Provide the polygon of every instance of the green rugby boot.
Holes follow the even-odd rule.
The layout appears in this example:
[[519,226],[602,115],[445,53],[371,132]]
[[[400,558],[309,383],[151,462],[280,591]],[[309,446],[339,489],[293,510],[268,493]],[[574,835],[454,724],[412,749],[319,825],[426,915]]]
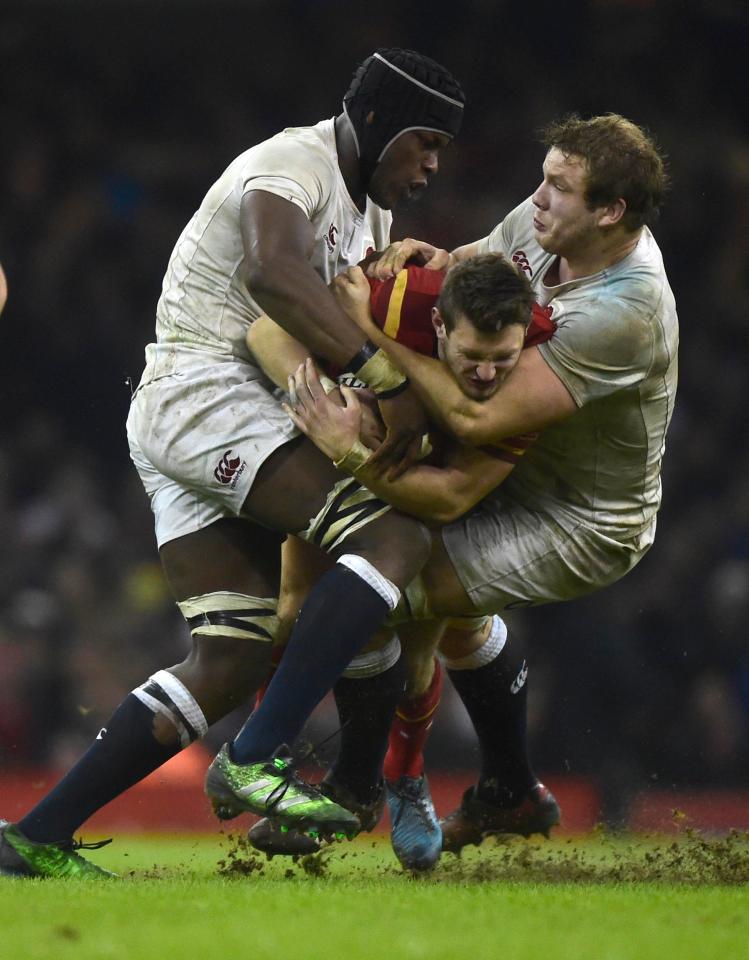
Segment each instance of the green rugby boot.
[[212,803],[214,811],[220,819],[230,819],[244,811],[274,818],[281,827],[291,827],[308,832],[312,836],[352,838],[360,831],[360,821],[353,813],[328,798],[318,789],[297,777],[291,759],[276,755],[270,759],[245,765],[234,763],[229,754],[229,745],[225,743],[206,772],[205,791]]
[[[289,856],[305,856],[319,852],[323,848],[320,841],[301,830],[281,825],[275,818],[262,818],[248,831],[248,840],[254,848],[265,853],[271,858],[276,855]],[[329,774],[320,782],[319,789],[325,796],[354,813],[359,818],[361,831],[368,832],[374,829],[381,819],[385,803],[385,784],[381,781],[369,803],[363,804],[346,785],[337,781]]]
[[75,851],[79,849],[97,849],[111,842],[109,840],[91,844],[85,844],[80,841],[71,841],[61,844],[36,843],[27,839],[14,824],[0,820],[0,876],[98,880],[115,878],[116,874],[107,871],[87,861]]

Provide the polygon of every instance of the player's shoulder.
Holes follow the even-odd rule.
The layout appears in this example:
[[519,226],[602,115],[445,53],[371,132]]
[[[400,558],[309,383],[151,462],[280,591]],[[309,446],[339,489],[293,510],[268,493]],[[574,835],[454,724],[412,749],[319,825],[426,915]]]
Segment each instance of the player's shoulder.
[[236,159],[241,170],[252,170],[259,169],[266,173],[275,172],[282,176],[286,169],[327,170],[334,175],[337,163],[332,129],[332,121],[328,120],[309,127],[289,127],[266,140],[250,148]]
[[533,218],[533,208],[532,198],[528,197],[508,212],[503,219],[500,225],[507,241],[527,241],[534,237]]
[[661,253],[651,232],[645,227],[635,250],[621,262],[606,272],[606,277],[598,292],[602,308],[613,303],[645,319],[659,318],[663,313],[675,313],[675,304],[665,270]]
[[501,253],[510,258],[531,278],[536,274],[545,254],[535,241],[533,226],[533,205],[530,196],[510,210],[479,245],[479,252],[483,253],[490,252]]

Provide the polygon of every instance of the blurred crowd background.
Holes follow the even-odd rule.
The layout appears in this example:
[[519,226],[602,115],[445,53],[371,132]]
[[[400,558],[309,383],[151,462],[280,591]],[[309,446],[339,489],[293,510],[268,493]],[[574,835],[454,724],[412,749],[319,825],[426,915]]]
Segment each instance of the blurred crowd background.
[[[414,47],[444,62],[463,83],[469,101],[464,128],[425,199],[395,221],[394,237],[416,235],[448,247],[481,237],[536,186],[543,154],[535,132],[558,114],[618,111],[649,128],[669,157],[673,189],[656,230],[677,299],[682,327],[680,394],[668,441],[658,538],[650,554],[627,579],[593,598],[512,615],[510,625],[529,645],[533,749],[540,772],[593,776],[602,787],[612,822],[631,794],[653,785],[749,786],[749,648],[749,454],[745,438],[749,207],[749,133],[747,129],[745,57],[749,44],[749,12],[743,0],[596,0],[552,6],[483,0],[423,5],[264,0],[256,2],[5,2],[0,7],[0,257],[9,279],[10,299],[1,321],[4,410],[0,435],[0,771],[40,764],[67,765],[82,750],[119,700],[154,669],[181,660],[189,638],[161,579],[147,501],[128,458],[124,427],[132,380],[137,382],[165,267],[175,239],[215,178],[235,155],[285,126],[307,124],[335,114],[356,64],[380,45]],[[447,695],[428,754],[431,766],[465,765],[475,757],[471,730],[453,695]]]

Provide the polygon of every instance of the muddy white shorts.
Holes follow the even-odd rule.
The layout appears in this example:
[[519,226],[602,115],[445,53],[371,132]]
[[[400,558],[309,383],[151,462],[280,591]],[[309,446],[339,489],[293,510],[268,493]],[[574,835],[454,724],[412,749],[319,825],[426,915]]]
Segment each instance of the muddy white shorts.
[[131,456],[152,504],[158,545],[204,528],[222,517],[239,515],[260,466],[279,447],[299,434],[273,395],[270,383],[251,364],[226,360],[209,366],[192,366],[138,387],[132,401],[126,428]]
[[636,565],[653,542],[655,523],[641,535],[623,544],[583,524],[560,526],[550,515],[530,510],[514,502],[490,496],[468,515],[442,529],[443,540],[457,575],[479,612],[490,613],[573,599],[615,582]]

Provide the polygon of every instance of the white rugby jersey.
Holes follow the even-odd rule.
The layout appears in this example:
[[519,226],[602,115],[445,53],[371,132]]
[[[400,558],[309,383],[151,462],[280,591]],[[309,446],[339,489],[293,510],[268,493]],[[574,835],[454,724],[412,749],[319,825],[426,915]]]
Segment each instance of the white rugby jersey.
[[665,273],[662,256],[651,232],[646,227],[635,249],[626,258],[595,275],[548,287],[543,278],[556,257],[542,249],[534,238],[532,201],[528,199],[512,211],[479,245],[480,252],[501,251],[526,273],[541,305],[550,306],[557,330],[552,338],[538,347],[545,361],[566,386],[579,409],[570,418],[546,428],[502,486],[502,495],[549,514],[568,531],[582,522],[617,541],[640,540],[647,547],[661,497],[660,469],[677,386],[678,324],[674,298]]
[[290,128],[238,155],[210,189],[174,247],[163,282],[156,318],[156,342],[146,347],[146,365],[142,383],[171,374],[181,366],[237,359],[252,362],[245,343],[246,328],[263,312],[243,281],[247,274],[240,230],[240,204],[244,193],[257,189],[276,194],[298,205],[310,221],[316,234],[311,264],[325,282],[362,259],[370,248],[382,249],[388,243],[392,215],[367,199],[366,212],[361,214],[348,192],[338,162],[333,118],[310,127]]

